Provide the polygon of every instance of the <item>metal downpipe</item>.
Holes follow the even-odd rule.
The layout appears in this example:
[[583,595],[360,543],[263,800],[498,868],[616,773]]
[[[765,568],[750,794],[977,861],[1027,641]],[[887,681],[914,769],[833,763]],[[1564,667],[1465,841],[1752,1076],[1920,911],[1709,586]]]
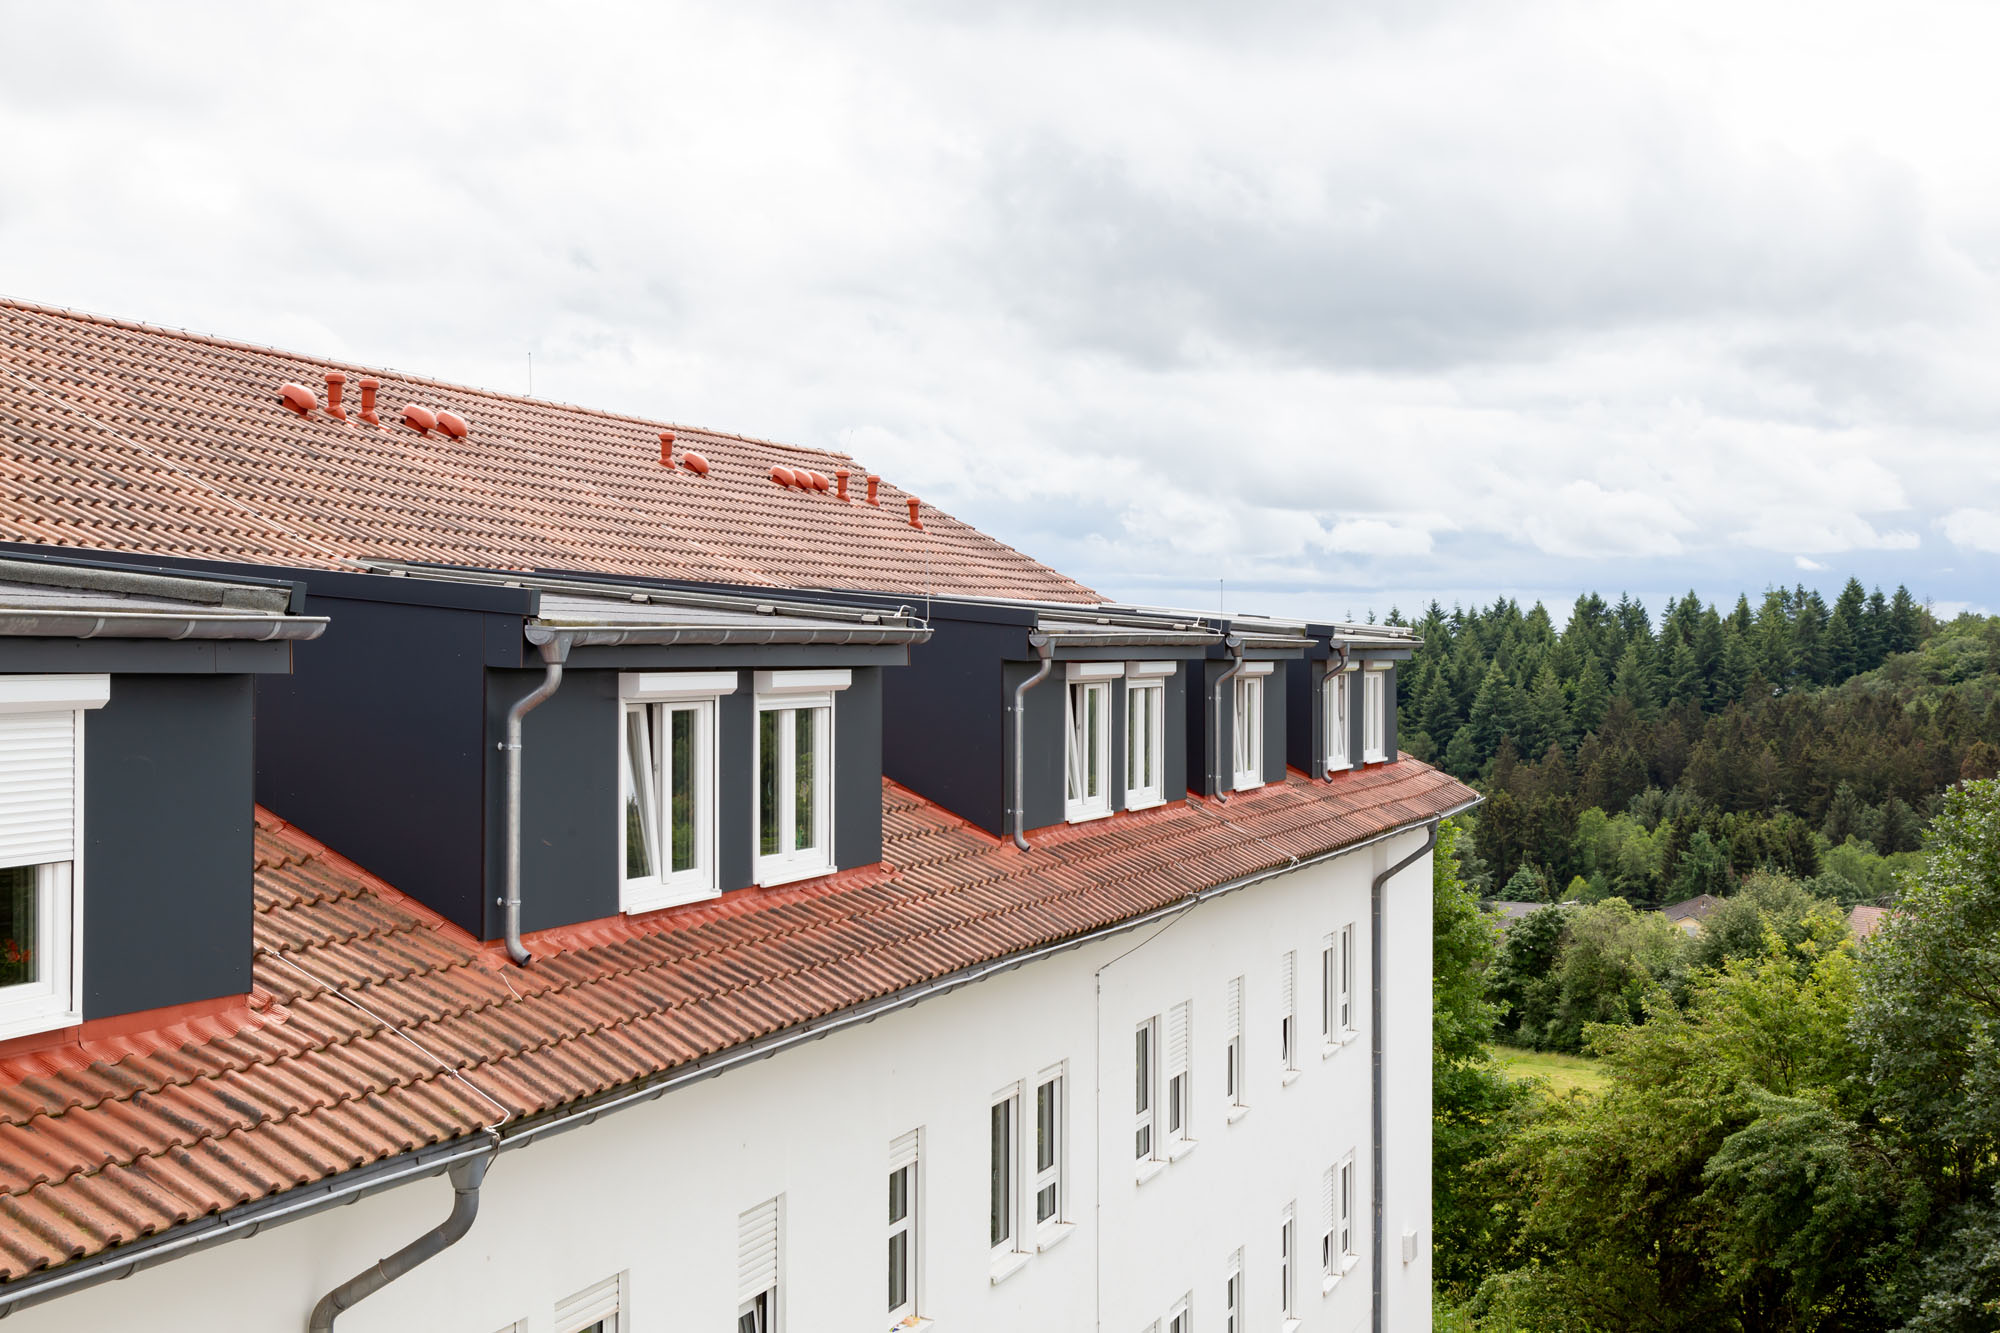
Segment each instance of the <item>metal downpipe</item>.
[[1013,841],[1024,852],[1032,849],[1025,836],[1025,694],[1043,681],[1052,673],[1053,661],[1049,635],[1036,630],[1029,635],[1029,643],[1039,654],[1040,664],[1037,672],[1016,687],[1014,699],[1014,818]]
[[1225,704],[1224,689],[1241,670],[1244,664],[1244,646],[1240,637],[1231,634],[1223,641],[1233,656],[1232,664],[1218,677],[1215,685],[1214,762],[1216,769],[1217,799],[1219,804],[1226,805],[1230,798],[1229,786],[1233,781],[1233,763],[1225,763],[1223,756],[1223,723]]
[[520,923],[521,891],[522,726],[525,715],[554,694],[561,684],[563,666],[571,641],[567,635],[559,635],[538,647],[546,666],[543,683],[514,704],[507,714],[505,740],[500,744],[505,756],[504,782],[505,792],[505,940],[507,953],[514,964],[526,966],[533,958],[522,943]]
[[1424,841],[1418,848],[1374,877],[1371,887],[1371,1033],[1372,1039],[1371,1112],[1372,1116],[1371,1171],[1372,1216],[1372,1333],[1383,1333],[1386,1262],[1385,1210],[1384,1073],[1385,1019],[1382,1000],[1384,959],[1383,912],[1384,891],[1387,881],[1431,852],[1437,843],[1440,819],[1430,820]]
[[477,1216],[482,1180],[500,1148],[497,1139],[489,1153],[454,1164],[448,1169],[454,1192],[452,1208],[444,1222],[323,1296],[313,1309],[307,1327],[309,1333],[332,1333],[337,1316],[456,1243],[468,1232]]
[[[1338,659],[1329,666],[1323,677],[1323,682],[1329,682],[1345,670],[1350,654],[1350,649],[1343,645],[1336,650],[1339,654]],[[1323,766],[1322,780],[1329,783],[1333,781],[1335,771],[1324,767],[1326,753],[1331,749],[1323,736],[1321,761]],[[1331,718],[1323,718],[1323,726],[1331,726]],[[1354,704],[1350,697],[1348,704],[1350,712]],[[1322,687],[1322,700],[1326,697],[1327,691]]]

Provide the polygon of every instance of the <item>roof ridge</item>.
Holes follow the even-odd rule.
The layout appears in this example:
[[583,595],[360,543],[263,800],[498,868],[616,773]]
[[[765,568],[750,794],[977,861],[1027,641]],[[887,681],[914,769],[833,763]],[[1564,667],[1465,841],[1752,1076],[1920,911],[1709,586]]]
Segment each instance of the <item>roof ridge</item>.
[[186,328],[157,324],[23,299],[0,293],[0,307],[192,342],[237,351],[280,358],[366,376],[390,378],[409,385],[492,398],[516,404],[554,409],[658,429],[688,432],[748,444],[796,450],[852,461],[853,455],[841,451],[620,412],[414,374],[391,367],[374,366],[206,333]]

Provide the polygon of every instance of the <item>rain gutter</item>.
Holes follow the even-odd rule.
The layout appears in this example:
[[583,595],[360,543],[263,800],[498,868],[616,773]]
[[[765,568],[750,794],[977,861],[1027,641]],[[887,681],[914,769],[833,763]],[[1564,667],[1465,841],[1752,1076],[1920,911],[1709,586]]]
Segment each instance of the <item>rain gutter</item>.
[[619,625],[606,623],[572,623],[537,620],[525,624],[526,641],[540,647],[560,637],[577,647],[656,646],[765,646],[795,644],[821,646],[880,645],[905,645],[926,642],[932,634],[928,627],[892,626],[860,626],[849,628],[797,627]]
[[101,611],[0,608],[0,636],[187,640],[303,641],[318,638],[329,622],[327,617],[278,616],[262,613],[207,612],[191,614],[157,611]]

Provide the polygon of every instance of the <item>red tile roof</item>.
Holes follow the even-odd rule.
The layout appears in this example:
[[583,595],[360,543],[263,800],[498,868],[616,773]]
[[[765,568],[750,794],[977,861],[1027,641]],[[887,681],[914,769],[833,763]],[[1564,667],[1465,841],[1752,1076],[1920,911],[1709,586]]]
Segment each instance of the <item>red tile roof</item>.
[[[960,521],[924,506],[921,531],[908,525],[907,494],[884,481],[879,506],[775,486],[768,475],[776,465],[832,474],[853,462],[844,455],[456,386],[180,332],[0,299],[0,452],[9,480],[0,538],[182,556],[325,566],[364,556],[513,569],[552,568],[772,586],[868,587],[1075,602],[1101,601],[1087,588]],[[402,426],[401,409],[409,402],[462,415],[472,428],[462,441]],[[708,476],[660,466],[658,433],[667,428],[711,464]],[[279,403],[279,386],[290,380],[322,396],[322,409],[303,419]],[[345,424],[324,414],[325,373],[347,373]],[[358,421],[360,376],[380,378],[379,428]]]
[[885,863],[785,889],[743,891],[706,904],[528,937],[539,958],[523,970],[281,820],[260,809],[256,842],[256,989],[247,1008],[202,1022],[0,1059],[0,1279],[11,1279],[415,1149],[543,1113],[899,990],[1166,907],[1203,889],[1292,863],[1460,806],[1474,795],[1451,777],[1410,760],[1314,783],[1297,776],[1219,806],[1193,801],[1040,832],[1026,855],[890,782],[884,785]]

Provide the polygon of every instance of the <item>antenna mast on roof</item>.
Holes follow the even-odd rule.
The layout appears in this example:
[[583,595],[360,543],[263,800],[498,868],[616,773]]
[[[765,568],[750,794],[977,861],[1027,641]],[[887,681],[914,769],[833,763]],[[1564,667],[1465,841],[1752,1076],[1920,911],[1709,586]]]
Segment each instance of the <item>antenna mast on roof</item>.
[[533,393],[532,358],[532,351],[528,351],[527,356],[528,384],[527,391],[527,396],[532,397]]

